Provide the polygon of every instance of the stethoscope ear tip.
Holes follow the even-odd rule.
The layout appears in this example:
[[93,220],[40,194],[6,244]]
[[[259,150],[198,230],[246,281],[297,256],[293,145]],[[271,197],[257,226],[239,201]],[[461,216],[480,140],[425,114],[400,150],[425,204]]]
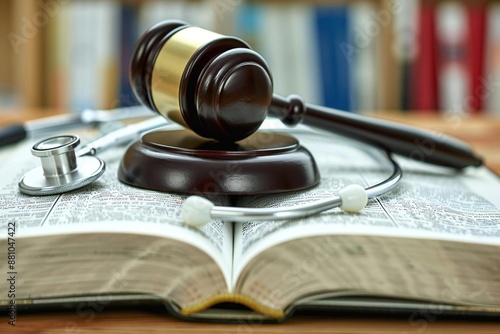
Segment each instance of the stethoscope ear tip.
[[360,185],[356,184],[352,184],[342,188],[339,192],[339,196],[343,202],[340,206],[341,209],[346,212],[356,213],[360,211],[365,208],[368,202],[368,195],[366,190]]
[[211,210],[214,205],[211,201],[205,198],[198,196],[189,196],[184,202],[182,207],[181,216],[185,224],[189,226],[196,227],[200,227],[210,222],[212,218],[211,215]]

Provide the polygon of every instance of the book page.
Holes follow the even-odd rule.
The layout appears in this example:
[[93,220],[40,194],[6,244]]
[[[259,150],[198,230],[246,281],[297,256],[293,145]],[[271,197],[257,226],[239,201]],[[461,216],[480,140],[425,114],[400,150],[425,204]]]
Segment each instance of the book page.
[[[388,194],[369,201],[368,206],[358,214],[346,213],[337,208],[329,210],[318,215],[296,220],[265,222],[250,222],[236,225],[235,230],[234,273],[233,280],[235,280],[248,262],[258,254],[273,246],[290,240],[312,236],[334,234],[348,234],[381,235],[459,240],[474,242],[485,239],[489,242],[500,243],[500,183],[495,176],[484,168],[472,168],[460,173],[444,168],[430,166],[400,158],[405,173],[401,184]],[[298,134],[301,143],[311,151],[316,159],[321,175],[321,182],[319,186],[311,190],[289,194],[269,196],[256,196],[245,202],[246,206],[279,208],[310,202],[330,196],[346,185],[356,183],[365,187],[383,181],[390,173],[390,166],[383,152],[333,136],[326,137],[313,134]]]
[[[17,238],[27,238],[54,235],[87,233],[121,233],[143,235],[174,239],[193,246],[208,254],[220,267],[228,285],[232,263],[232,226],[218,221],[206,225],[200,229],[187,227],[180,219],[181,205],[186,196],[139,189],[121,183],[117,178],[117,172],[121,157],[125,151],[125,147],[113,148],[98,155],[106,164],[106,170],[99,180],[82,189],[59,195],[47,196],[29,196],[20,193],[17,185],[23,174],[40,164],[40,160],[31,155],[30,148],[34,140],[0,150],[1,159],[0,172],[0,213],[1,219],[0,228],[1,238],[6,238],[7,223],[16,222]],[[151,253],[154,245],[144,244],[144,251]],[[82,142],[91,140],[83,134]],[[220,201],[224,204],[223,199],[214,199]]]

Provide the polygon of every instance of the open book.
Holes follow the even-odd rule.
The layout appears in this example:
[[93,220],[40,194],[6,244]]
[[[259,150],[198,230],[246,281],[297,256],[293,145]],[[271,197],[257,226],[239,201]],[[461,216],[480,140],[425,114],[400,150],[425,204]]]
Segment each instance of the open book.
[[[1,271],[13,273],[16,305],[75,301],[95,298],[152,299],[166,301],[172,312],[187,316],[217,316],[214,305],[225,302],[243,304],[257,314],[272,318],[282,318],[301,307],[348,307],[429,308],[436,305],[440,310],[500,313],[500,181],[487,168],[471,168],[461,173],[399,159],[405,173],[402,183],[389,194],[374,200],[359,214],[349,214],[333,209],[316,216],[290,221],[235,224],[215,221],[199,229],[185,226],[179,217],[184,196],[138,189],[119,183],[116,173],[124,148],[104,152],[101,156],[108,165],[102,178],[86,188],[61,195],[30,197],[18,193],[17,182],[26,171],[38,164],[38,160],[30,155],[28,142],[0,152],[0,216],[0,248],[6,255],[7,249],[14,250],[11,263],[2,254]],[[300,129],[293,132],[315,157],[322,177],[320,186],[307,191],[279,195],[224,198],[208,193],[218,204],[257,207],[278,207],[308,202],[328,196],[347,184],[356,183],[366,186],[383,180],[391,170],[383,152],[336,137]],[[12,299],[4,292],[0,297],[2,305],[12,304]]]

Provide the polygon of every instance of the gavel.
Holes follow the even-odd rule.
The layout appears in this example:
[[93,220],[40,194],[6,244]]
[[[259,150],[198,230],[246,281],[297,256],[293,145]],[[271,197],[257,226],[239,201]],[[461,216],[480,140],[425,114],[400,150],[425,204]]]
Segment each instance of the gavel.
[[277,117],[286,124],[291,126],[301,123],[369,144],[390,152],[427,163],[459,169],[482,165],[482,159],[474,154],[468,145],[456,139],[396,123],[348,112],[306,103],[297,95],[283,97],[273,93],[273,81],[270,69],[265,60],[246,43],[239,38],[221,35],[180,21],[170,20],[159,23],[144,33],[138,42],[132,56],[130,78],[132,88],[139,101],[152,110],[166,117],[173,110],[179,111],[186,126],[200,136],[223,142],[235,142],[247,137],[256,131],[267,116]]

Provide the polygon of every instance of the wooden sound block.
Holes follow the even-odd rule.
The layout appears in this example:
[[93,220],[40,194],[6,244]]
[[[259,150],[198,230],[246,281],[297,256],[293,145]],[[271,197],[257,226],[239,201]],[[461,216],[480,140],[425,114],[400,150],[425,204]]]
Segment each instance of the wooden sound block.
[[130,146],[122,159],[117,176],[121,182],[137,187],[166,192],[208,195],[243,195],[278,193],[306,189],[318,185],[320,177],[315,161],[310,152],[300,145],[297,139],[289,135],[259,131],[247,138],[235,143],[223,143],[200,137],[189,130],[157,130],[144,135],[141,140]]

